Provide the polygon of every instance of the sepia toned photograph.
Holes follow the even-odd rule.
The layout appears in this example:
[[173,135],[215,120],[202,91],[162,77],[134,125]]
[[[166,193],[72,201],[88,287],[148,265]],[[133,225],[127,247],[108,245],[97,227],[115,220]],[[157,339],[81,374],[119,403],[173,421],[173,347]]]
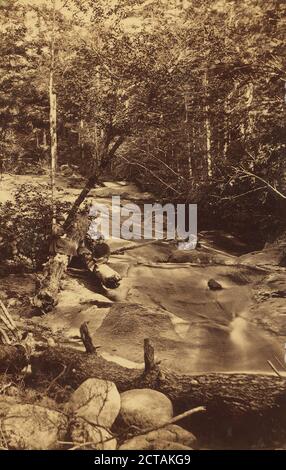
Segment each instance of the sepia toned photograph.
[[15,450],[76,451],[75,456],[85,451],[93,465],[191,465],[197,455],[213,454],[205,451],[286,451],[286,6],[286,0],[0,0],[0,455],[11,456]]

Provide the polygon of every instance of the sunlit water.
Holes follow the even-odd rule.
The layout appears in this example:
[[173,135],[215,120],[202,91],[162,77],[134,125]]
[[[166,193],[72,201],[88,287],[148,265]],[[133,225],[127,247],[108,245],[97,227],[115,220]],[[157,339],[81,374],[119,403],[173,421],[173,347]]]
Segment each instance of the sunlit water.
[[[112,267],[123,275],[122,287],[111,293],[115,300],[131,303],[136,303],[166,312],[170,320],[170,333],[161,333],[159,324],[154,326],[154,332],[147,332],[155,344],[161,339],[158,355],[162,365],[184,373],[193,373],[226,371],[271,372],[267,361],[283,360],[283,349],[276,338],[259,329],[251,319],[251,307],[254,303],[251,284],[242,285],[234,281],[232,275],[240,269],[232,266],[192,266],[161,261],[162,247],[155,245],[150,247],[132,251],[112,259]],[[107,332],[105,337],[100,337],[101,351],[105,358],[130,367],[135,365],[142,368],[143,352],[141,343],[135,335],[118,339]],[[63,309],[59,305],[58,314],[62,321],[64,316],[71,327],[76,328],[85,319],[91,320],[90,327],[97,343],[97,331],[108,312],[108,309],[89,310],[87,314],[83,308],[79,314],[69,308],[67,313],[63,315]],[[109,187],[96,190],[101,192],[101,202],[110,204],[110,194],[124,192],[124,198],[140,198],[140,194],[134,185],[127,185],[112,183]],[[210,291],[207,284],[212,277],[223,285],[222,291]],[[124,240],[114,242],[115,247],[126,244]],[[144,331],[144,317],[141,324]],[[215,239],[214,231],[211,239]]]

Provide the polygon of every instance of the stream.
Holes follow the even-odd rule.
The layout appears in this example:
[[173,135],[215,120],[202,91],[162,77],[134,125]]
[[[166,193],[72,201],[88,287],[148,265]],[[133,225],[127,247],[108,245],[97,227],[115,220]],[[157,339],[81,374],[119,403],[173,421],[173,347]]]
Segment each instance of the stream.
[[[100,355],[127,367],[143,367],[143,337],[149,337],[154,345],[157,357],[163,366],[182,373],[227,372],[272,372],[266,360],[283,361],[283,349],[280,339],[251,320],[254,305],[253,288],[263,275],[250,269],[235,266],[240,248],[239,242],[226,235],[228,250],[224,247],[222,234],[204,232],[200,238],[206,249],[178,253],[174,243],[164,241],[140,247],[110,258],[110,266],[122,275],[122,282],[118,289],[95,293],[90,282],[72,277],[67,278],[55,312],[46,316],[42,321],[56,329],[64,331],[68,340],[77,334],[81,321],[88,321],[95,345],[101,345]],[[121,195],[121,203],[150,201],[151,194],[140,192],[133,183],[113,182],[92,191],[89,199],[111,206],[111,195]],[[111,238],[109,242],[112,250],[119,247],[145,243]],[[214,279],[222,285],[223,290],[213,291],[208,288],[208,279]],[[209,264],[200,263],[202,256],[208,256]],[[220,260],[226,260],[225,264],[216,262],[218,255]],[[190,264],[195,260],[196,266]]]

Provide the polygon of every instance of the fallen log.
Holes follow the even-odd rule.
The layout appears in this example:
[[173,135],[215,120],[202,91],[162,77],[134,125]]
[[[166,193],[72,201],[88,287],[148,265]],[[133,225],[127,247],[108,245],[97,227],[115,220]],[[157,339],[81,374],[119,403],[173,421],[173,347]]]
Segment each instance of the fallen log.
[[62,254],[58,254],[53,257],[45,264],[43,272],[40,278],[38,278],[39,289],[36,295],[32,300],[33,307],[37,308],[41,313],[46,313],[52,310],[57,303],[58,299],[58,294],[60,286],[60,282],[63,275],[67,268],[69,260],[69,256]]
[[[60,288],[60,282],[64,274],[67,270],[69,261],[69,256],[58,254],[51,258],[45,266],[40,282],[40,288],[32,301],[32,305],[38,309],[43,313],[47,313],[53,309],[57,303],[58,299],[58,295]],[[94,276],[94,280],[108,289],[114,289],[118,287],[122,277],[115,271],[107,265],[100,265],[95,267],[93,271],[89,270],[77,270],[72,268],[71,272],[80,273],[84,275],[89,273]]]
[[99,283],[103,286],[109,289],[113,289],[118,287],[122,277],[109,266],[107,264],[109,258],[110,250],[109,246],[103,242],[96,243],[88,237],[87,237],[84,245],[78,249],[80,258],[81,258],[88,271],[93,274]]
[[[286,403],[286,379],[268,375],[237,373],[233,374],[223,373],[215,373],[195,375],[181,375],[167,371],[161,371],[156,364],[156,373],[146,373],[142,370],[126,368],[113,362],[108,361],[100,356],[68,348],[58,347],[45,350],[40,356],[31,356],[33,374],[43,373],[49,375],[56,376],[62,368],[63,364],[67,364],[67,371],[60,381],[74,387],[78,386],[89,377],[97,377],[103,379],[108,379],[116,383],[119,390],[124,391],[139,386],[148,386],[168,394],[173,402],[178,404],[187,403],[191,406],[195,406],[197,402],[205,404],[211,400],[219,400],[227,408],[231,406],[232,412],[238,415],[251,410],[262,410],[266,408],[272,408],[279,404]],[[148,365],[146,370],[151,369]]]
[[105,264],[101,264],[101,265],[96,266],[93,272],[95,275],[97,279],[102,285],[108,289],[114,289],[118,287],[120,283],[121,279],[121,276],[109,266]]
[[110,255],[117,255],[124,254],[125,252],[137,249],[143,248],[149,245],[161,243],[159,242],[163,241],[167,239],[161,239],[163,240],[154,239],[156,240],[151,240],[147,242],[138,244],[135,244],[131,246],[127,246],[116,249],[110,252]]
[[207,410],[203,417],[192,418],[192,430],[202,438],[208,439],[219,436],[224,438],[238,435],[251,442],[261,435],[271,438],[271,433],[282,432],[281,436],[286,434],[286,380],[268,375],[215,373],[195,375],[181,375],[159,369],[158,364],[150,356],[150,344],[146,343],[145,357],[148,361],[143,370],[125,368],[113,362],[108,361],[99,356],[65,348],[55,348],[46,350],[39,356],[32,357],[32,371],[35,377],[47,376],[52,379],[62,371],[63,365],[66,366],[65,373],[60,376],[59,383],[63,385],[69,385],[75,388],[88,378],[95,377],[113,381],[121,392],[136,388],[152,388],[166,394],[172,401],[176,412],[182,412],[190,408],[203,405]]

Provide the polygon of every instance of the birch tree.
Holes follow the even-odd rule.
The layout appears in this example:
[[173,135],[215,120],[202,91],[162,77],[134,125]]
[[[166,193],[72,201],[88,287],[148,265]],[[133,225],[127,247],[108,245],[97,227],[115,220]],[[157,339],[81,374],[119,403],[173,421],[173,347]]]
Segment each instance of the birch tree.
[[51,35],[50,58],[49,88],[50,117],[50,141],[51,163],[51,186],[53,209],[53,215],[52,226],[55,227],[56,219],[54,200],[55,196],[55,183],[57,164],[57,98],[54,87],[54,79],[55,57],[56,31],[56,0],[52,0],[52,30]]

